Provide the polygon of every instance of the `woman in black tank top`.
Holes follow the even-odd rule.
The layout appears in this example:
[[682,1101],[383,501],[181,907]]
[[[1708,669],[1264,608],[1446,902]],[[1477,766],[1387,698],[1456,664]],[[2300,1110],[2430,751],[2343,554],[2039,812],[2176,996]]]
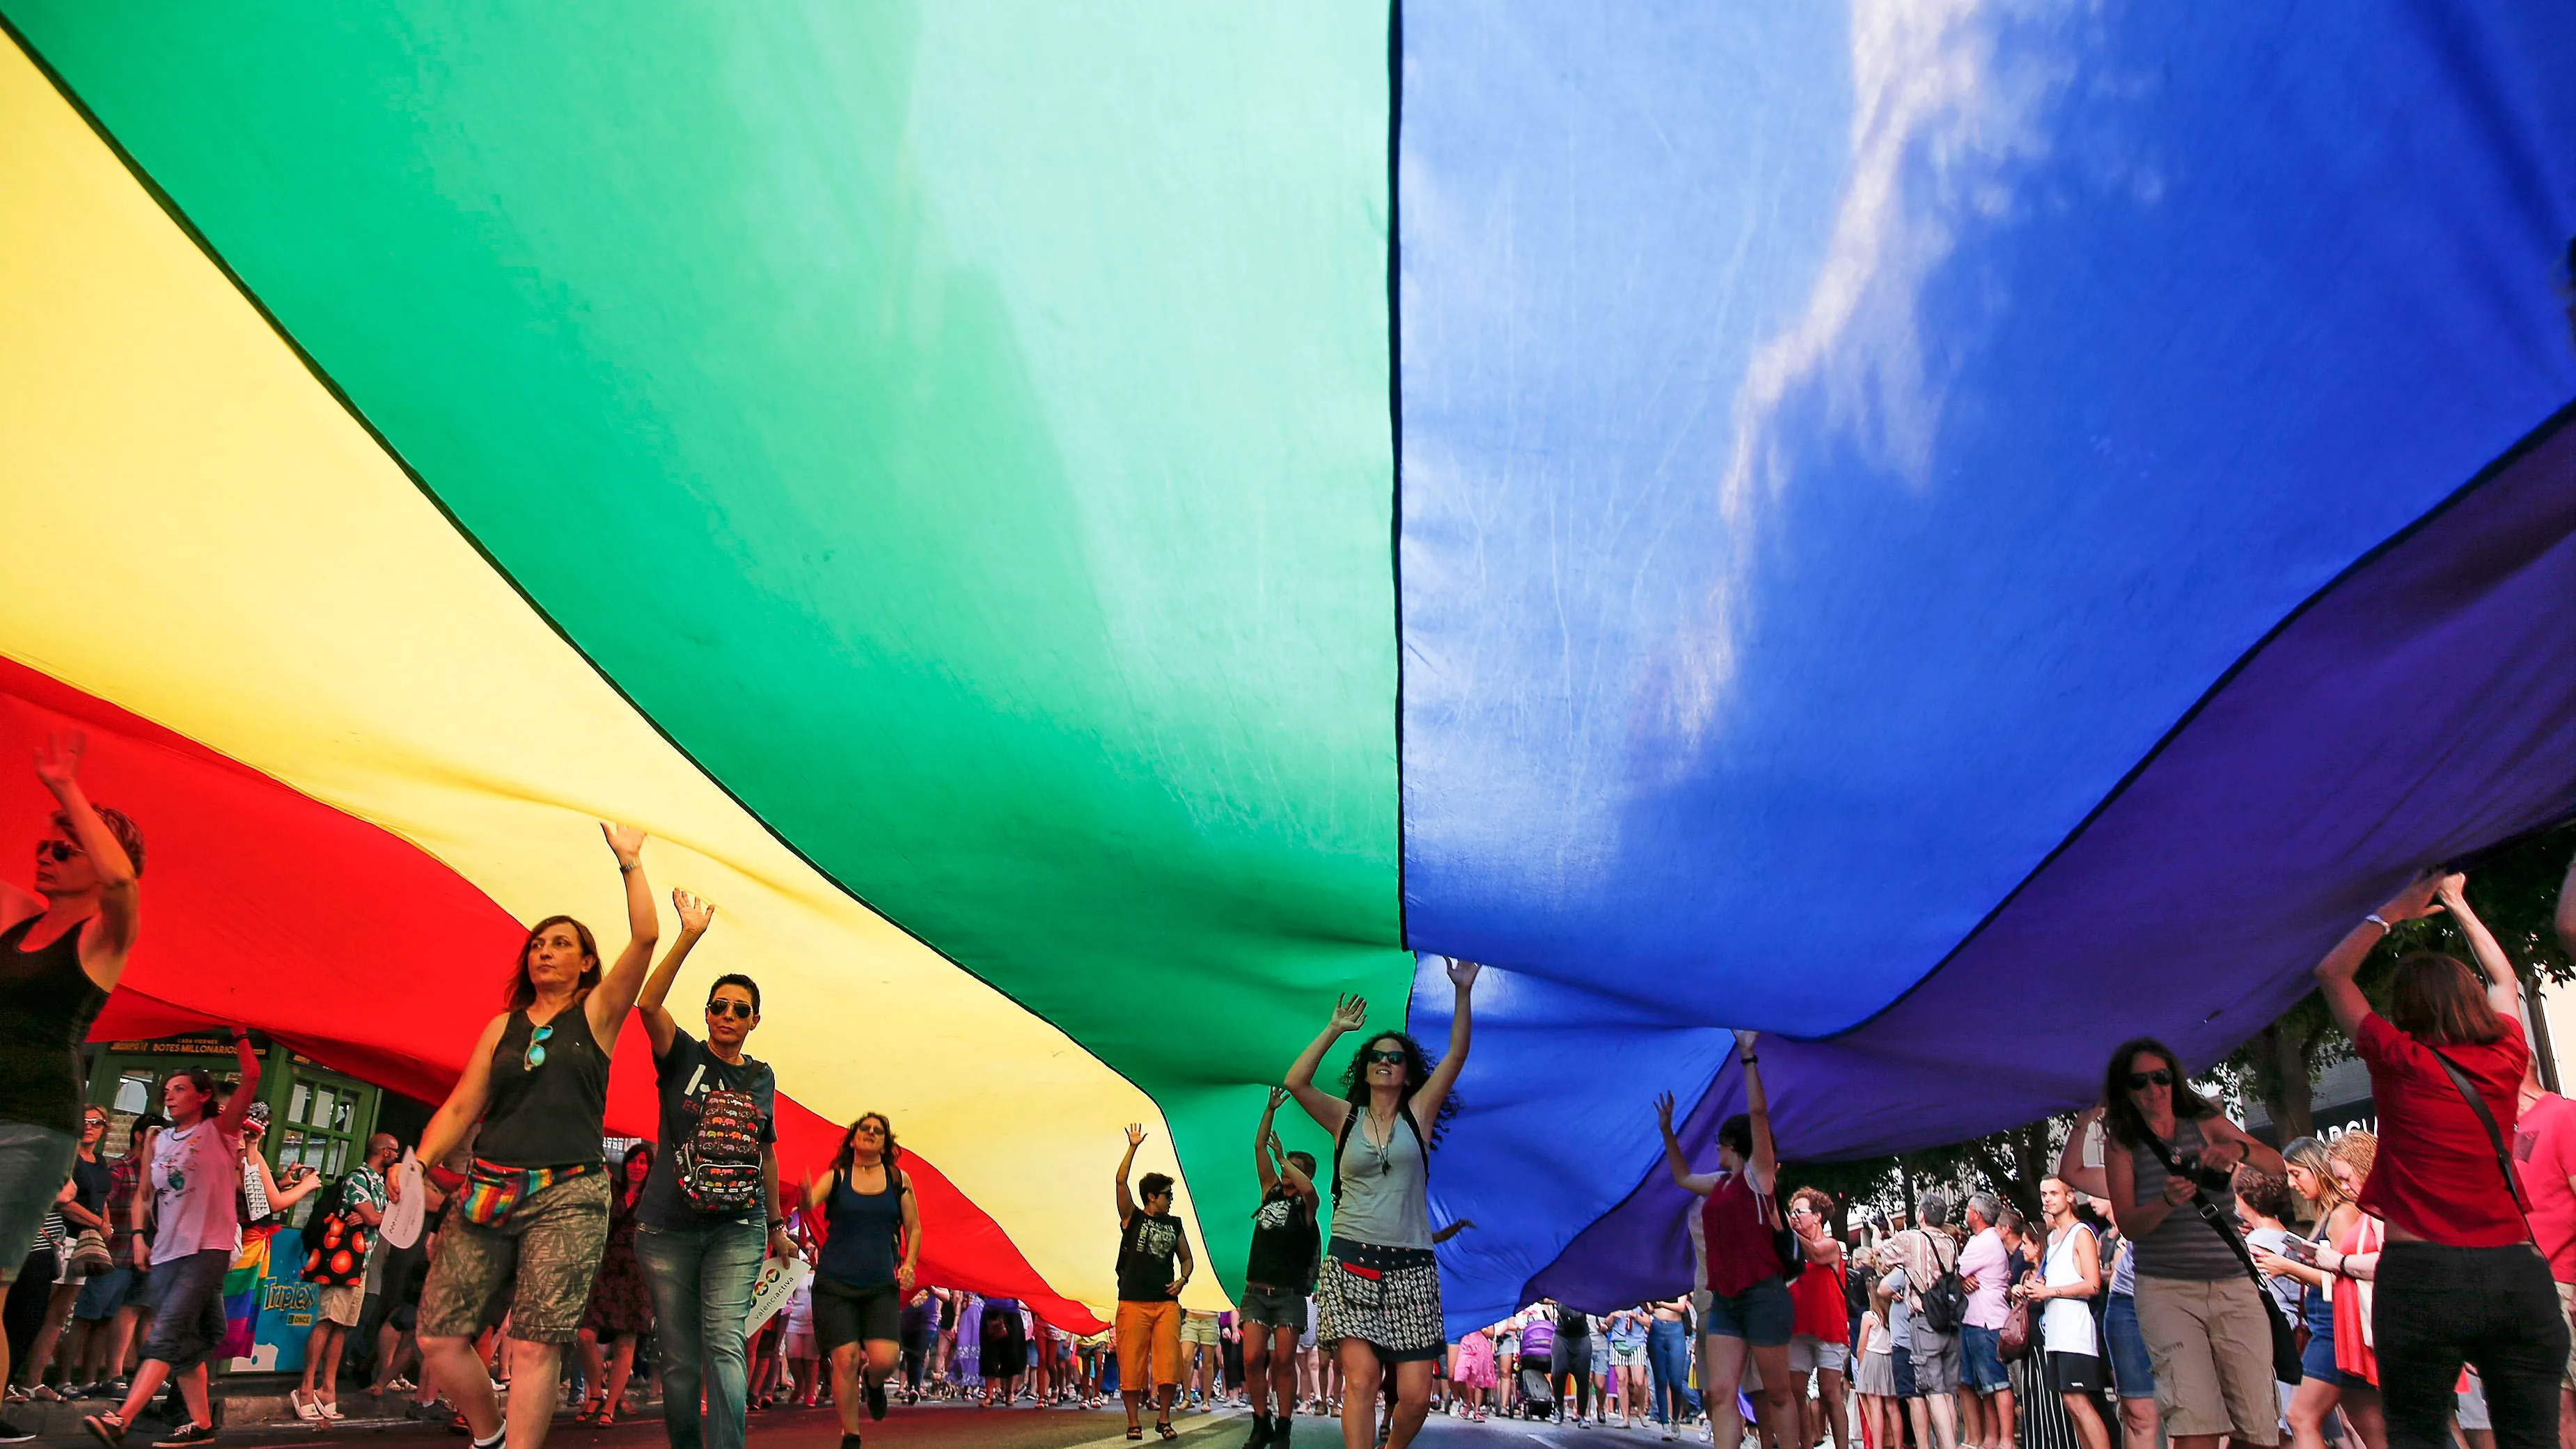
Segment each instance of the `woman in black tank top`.
[[508,1010],[486,1025],[453,1091],[425,1128],[416,1156],[437,1163],[480,1121],[472,1177],[455,1191],[418,1312],[417,1331],[426,1369],[464,1415],[478,1449],[495,1449],[503,1439],[503,1420],[490,1378],[470,1345],[475,1334],[508,1311],[514,1355],[511,1449],[534,1449],[544,1438],[557,1394],[562,1352],[577,1334],[607,1235],[609,1186],[601,1159],[610,1053],[642,985],[658,931],[657,909],[640,862],[641,830],[602,824],[624,880],[631,939],[605,973],[589,929],[567,915],[547,918],[529,931],[505,995]]
[[[76,732],[52,735],[36,756],[36,773],[57,803],[46,834],[36,845],[33,892],[0,882],[0,1292],[14,1281],[78,1155],[84,1080],[77,1050],[123,969],[137,929],[142,836],[122,813],[90,805],[77,778],[85,737]],[[10,1375],[8,1348],[0,1342],[0,1382]],[[0,1419],[0,1436],[16,1433]]]

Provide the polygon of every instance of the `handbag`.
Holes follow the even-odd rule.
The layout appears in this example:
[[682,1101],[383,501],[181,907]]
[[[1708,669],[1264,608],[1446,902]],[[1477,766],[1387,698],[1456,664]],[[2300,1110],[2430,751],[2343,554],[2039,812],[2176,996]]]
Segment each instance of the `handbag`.
[[[2245,1270],[2254,1287],[2271,1331],[2274,1377],[2278,1382],[2295,1386],[2304,1380],[2300,1348],[2295,1335],[2238,1234],[2222,1220],[2220,1213],[2195,1181],[2190,1201],[2203,1221],[2226,1243]],[[2145,1139],[2170,1175],[2191,1181],[2167,1144],[2151,1132],[2146,1132]]]
[[93,1228],[83,1228],[77,1233],[69,1255],[69,1273],[76,1277],[88,1277],[113,1271],[115,1264],[103,1233]]
[[1997,1354],[2005,1362],[2019,1361],[2029,1353],[2033,1331],[2033,1318],[2028,1301],[2014,1303],[1998,1334]]

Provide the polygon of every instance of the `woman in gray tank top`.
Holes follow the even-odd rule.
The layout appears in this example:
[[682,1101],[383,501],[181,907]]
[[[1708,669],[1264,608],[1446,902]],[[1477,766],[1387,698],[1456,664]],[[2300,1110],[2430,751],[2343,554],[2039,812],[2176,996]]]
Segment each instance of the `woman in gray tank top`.
[[1358,996],[1340,999],[1327,1026],[1291,1067],[1284,1085],[1337,1143],[1332,1177],[1336,1206],[1318,1285],[1318,1342],[1330,1344],[1343,1373],[1345,1438],[1349,1442],[1374,1443],[1376,1406],[1390,1365],[1397,1390],[1387,1449],[1403,1449],[1417,1434],[1428,1410],[1433,1364],[1445,1354],[1446,1338],[1427,1202],[1428,1147],[1470,1048],[1470,992],[1480,968],[1475,962],[1443,961],[1455,992],[1448,1050],[1435,1067],[1408,1034],[1385,1029],[1363,1037],[1338,1098],[1315,1087],[1314,1075],[1335,1040],[1365,1024],[1368,1003]]
[[[2277,1152],[2247,1135],[2192,1089],[2171,1050],[2144,1037],[2124,1044],[2113,1054],[2106,1075],[2104,1187],[2116,1222],[2133,1246],[2136,1312],[2154,1370],[2165,1433],[2175,1449],[2215,1449],[2221,1435],[2240,1445],[2278,1444],[2279,1402],[2273,1380],[2269,1309],[2226,1238],[2191,1205],[2195,1187],[2216,1207],[2221,1224],[2234,1224],[2231,1174],[2241,1164],[2279,1175],[2285,1168]],[[2158,1144],[2184,1169],[2179,1176],[2168,1170]]]

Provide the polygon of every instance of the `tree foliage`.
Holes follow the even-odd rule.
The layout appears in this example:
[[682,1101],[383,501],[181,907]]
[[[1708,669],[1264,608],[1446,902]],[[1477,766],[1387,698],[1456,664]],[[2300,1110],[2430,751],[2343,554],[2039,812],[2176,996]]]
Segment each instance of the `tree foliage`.
[[[1837,1198],[1836,1234],[1847,1237],[1852,1219],[1875,1212],[1910,1214],[1922,1191],[1937,1187],[1956,1198],[1976,1189],[1991,1190],[2035,1222],[2039,1216],[2038,1189],[2062,1150],[2074,1118],[2063,1114],[1963,1142],[1891,1156],[1849,1162],[1793,1164],[1782,1169],[1783,1189],[1816,1186]],[[2576,971],[2554,929],[2556,903],[2576,845],[2576,821],[2514,840],[2453,867],[2466,872],[2468,901],[2529,984],[2564,987],[2576,981]],[[2311,991],[2211,1069],[2212,1075],[2240,1095],[2260,1101],[2285,1139],[2312,1131],[2312,1089],[2325,1070],[2353,1053],[2318,993]],[[2358,979],[2374,1006],[2383,1006],[2393,966],[2406,955],[2427,949],[2473,960],[2465,935],[2445,912],[2402,923],[2374,949]]]

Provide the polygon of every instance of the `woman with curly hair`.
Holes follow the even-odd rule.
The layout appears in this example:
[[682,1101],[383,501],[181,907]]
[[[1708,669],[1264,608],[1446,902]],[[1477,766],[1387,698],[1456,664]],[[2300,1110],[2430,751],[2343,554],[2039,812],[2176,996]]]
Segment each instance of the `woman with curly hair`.
[[1314,1120],[1335,1138],[1333,1227],[1319,1282],[1319,1339],[1333,1344],[1344,1378],[1342,1421],[1345,1449],[1368,1449],[1375,1441],[1375,1407],[1383,1377],[1391,1366],[1397,1390],[1387,1449],[1403,1449],[1417,1434],[1428,1411],[1434,1363],[1445,1354],[1446,1340],[1427,1198],[1428,1150],[1470,1048],[1470,992],[1481,967],[1470,961],[1445,962],[1455,995],[1448,1050],[1435,1067],[1409,1034],[1383,1029],[1362,1039],[1337,1098],[1318,1089],[1313,1080],[1326,1052],[1341,1036],[1365,1026],[1368,1003],[1357,995],[1339,999],[1326,1027],[1293,1064],[1284,1083]]
[[812,1283],[813,1324],[820,1351],[829,1364],[844,1449],[857,1449],[863,1420],[883,1419],[887,1408],[886,1383],[900,1363],[900,1306],[913,1287],[922,1245],[922,1227],[913,1186],[899,1166],[901,1151],[886,1115],[868,1111],[853,1121],[823,1182],[806,1182],[804,1201],[808,1213],[819,1213],[827,1229]]

